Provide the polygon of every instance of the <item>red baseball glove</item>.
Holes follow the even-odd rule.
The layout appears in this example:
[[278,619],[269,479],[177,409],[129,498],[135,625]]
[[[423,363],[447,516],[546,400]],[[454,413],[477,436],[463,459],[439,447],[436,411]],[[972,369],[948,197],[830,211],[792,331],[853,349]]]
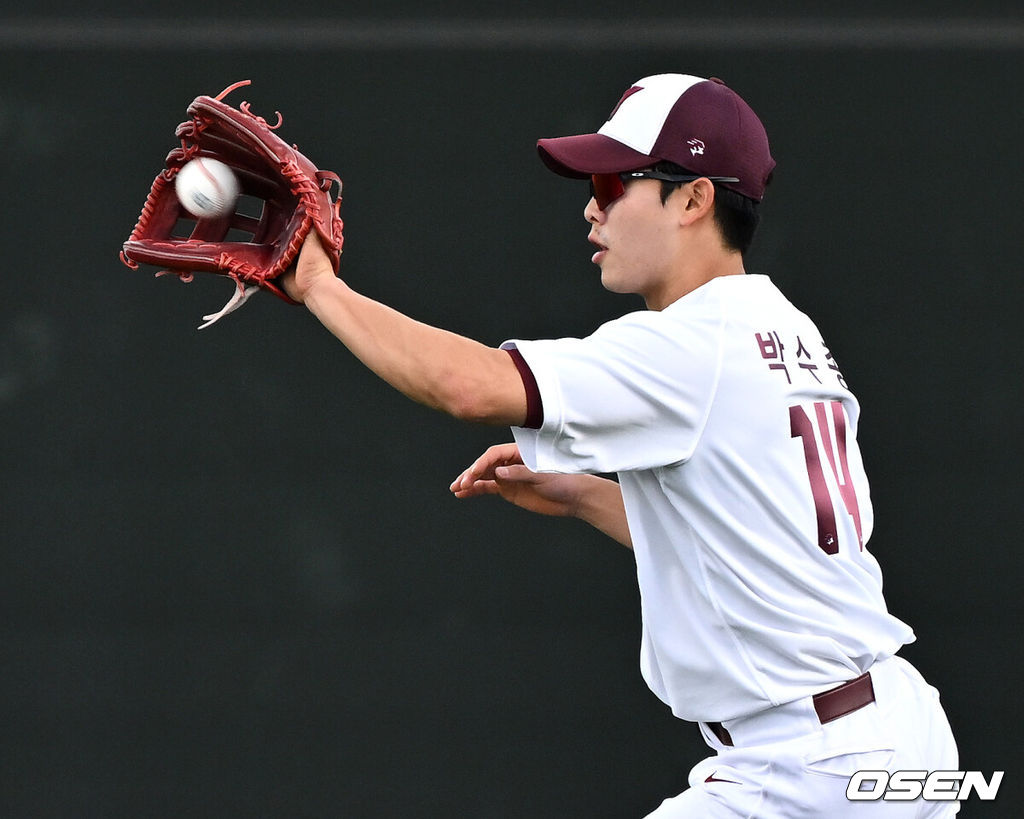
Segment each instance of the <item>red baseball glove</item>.
[[[237,110],[222,101],[231,91],[249,84],[247,80],[231,85],[215,98],[200,96],[186,109],[190,118],[175,129],[182,146],[172,149],[151,187],[139,220],[120,253],[123,263],[136,270],[141,263],[162,267],[157,276],[173,273],[187,283],[197,271],[229,276],[235,282],[236,292],[222,310],[205,317],[201,330],[242,305],[258,288],[265,288],[289,303],[294,303],[274,281],[293,264],[309,231],[315,227],[337,271],[343,240],[340,206],[341,180],[333,172],[320,170],[293,145],[287,144],[275,132],[283,119],[278,111],[275,125],[252,113],[244,100]],[[231,212],[215,218],[197,218],[184,209],[175,191],[174,179],[182,167],[195,157],[209,157],[229,165],[238,180],[241,197],[250,213]],[[338,184],[338,198],[331,200],[332,185]]]

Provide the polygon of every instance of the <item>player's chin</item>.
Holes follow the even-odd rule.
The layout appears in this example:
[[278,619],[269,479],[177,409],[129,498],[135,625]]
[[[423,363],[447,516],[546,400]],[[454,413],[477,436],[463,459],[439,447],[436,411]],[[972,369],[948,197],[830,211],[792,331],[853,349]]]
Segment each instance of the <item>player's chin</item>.
[[632,292],[624,278],[616,270],[614,265],[601,264],[601,283],[604,288],[610,292],[618,294],[626,294]]

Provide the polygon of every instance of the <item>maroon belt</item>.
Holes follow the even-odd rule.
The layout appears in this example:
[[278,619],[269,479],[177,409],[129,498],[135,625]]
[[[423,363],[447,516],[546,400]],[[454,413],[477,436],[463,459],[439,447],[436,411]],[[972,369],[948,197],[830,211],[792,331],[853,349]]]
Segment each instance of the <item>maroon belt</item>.
[[[812,696],[813,706],[821,724],[825,724],[855,711],[875,701],[873,686],[870,674],[866,672],[860,676],[829,690]],[[733,746],[732,738],[721,722],[707,722],[707,726],[723,745]]]

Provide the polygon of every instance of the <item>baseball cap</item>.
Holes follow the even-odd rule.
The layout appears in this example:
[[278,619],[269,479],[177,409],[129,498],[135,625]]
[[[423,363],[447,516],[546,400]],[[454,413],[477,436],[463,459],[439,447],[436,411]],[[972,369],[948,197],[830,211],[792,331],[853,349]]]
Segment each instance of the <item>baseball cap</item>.
[[582,179],[594,174],[617,173],[644,169],[661,160],[671,161],[696,175],[738,177],[738,182],[720,184],[759,202],[763,197],[768,177],[775,165],[763,124],[747,103],[719,78],[708,79],[682,74],[659,74],[640,79],[624,93],[608,119],[596,133],[541,139],[536,144],[541,158],[550,169],[563,176]]

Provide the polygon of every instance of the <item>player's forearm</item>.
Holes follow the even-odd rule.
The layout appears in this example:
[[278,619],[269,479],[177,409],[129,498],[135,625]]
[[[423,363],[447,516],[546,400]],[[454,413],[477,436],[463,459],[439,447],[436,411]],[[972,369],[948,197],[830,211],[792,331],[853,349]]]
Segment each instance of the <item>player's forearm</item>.
[[585,489],[581,489],[578,502],[574,515],[628,548],[632,548],[632,542],[629,530],[620,485],[614,481],[598,476],[579,476],[585,483]]
[[321,281],[305,295],[305,305],[351,352],[380,377],[412,399],[465,420],[508,425],[522,425],[526,416],[526,397],[520,376],[508,354],[459,335],[419,322],[389,307],[355,292],[340,279],[330,278]]

